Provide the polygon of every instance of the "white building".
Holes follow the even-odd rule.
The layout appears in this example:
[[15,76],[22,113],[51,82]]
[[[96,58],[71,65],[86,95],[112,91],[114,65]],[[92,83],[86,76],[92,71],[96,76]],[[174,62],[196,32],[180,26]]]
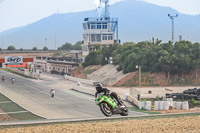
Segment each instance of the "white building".
[[116,43],[120,43],[118,39],[118,22],[117,18],[110,18],[108,11],[109,4],[108,6],[109,0],[100,0],[100,3],[105,3],[105,8],[104,6],[105,11],[103,15],[101,17],[97,18],[89,18],[89,17],[84,19],[83,28],[84,29],[83,38],[84,40],[82,46],[82,53],[85,57],[91,51],[97,50],[96,49],[97,45],[99,45],[101,49],[103,46],[107,46]]

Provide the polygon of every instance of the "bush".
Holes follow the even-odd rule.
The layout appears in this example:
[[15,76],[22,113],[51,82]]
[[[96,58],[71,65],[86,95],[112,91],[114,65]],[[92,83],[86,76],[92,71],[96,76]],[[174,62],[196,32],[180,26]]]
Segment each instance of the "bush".
[[13,46],[8,46],[7,50],[12,50],[10,51],[15,50],[15,47]]
[[37,47],[33,47],[32,49],[33,51],[37,51]]

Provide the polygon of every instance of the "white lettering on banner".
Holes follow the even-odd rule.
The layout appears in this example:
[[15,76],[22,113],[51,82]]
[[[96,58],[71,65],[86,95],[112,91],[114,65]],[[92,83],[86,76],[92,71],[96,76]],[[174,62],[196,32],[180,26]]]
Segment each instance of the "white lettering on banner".
[[23,57],[21,56],[5,56],[5,64],[8,65],[18,65],[23,63]]

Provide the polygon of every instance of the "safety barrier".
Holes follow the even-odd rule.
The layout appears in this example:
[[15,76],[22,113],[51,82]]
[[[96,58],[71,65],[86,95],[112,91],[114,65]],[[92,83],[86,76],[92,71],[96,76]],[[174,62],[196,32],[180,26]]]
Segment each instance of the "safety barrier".
[[127,95],[127,100],[132,103],[138,107],[139,107],[139,101],[134,97],[130,95]]
[[93,87],[94,83],[96,83],[96,81],[85,79],[83,79],[79,78],[66,75],[64,75],[64,77],[65,79],[73,81],[82,83],[90,85],[92,85]]
[[73,85],[73,89],[80,92],[85,93],[92,95],[95,95],[96,91],[95,89],[87,88],[89,87],[84,87],[76,85]]

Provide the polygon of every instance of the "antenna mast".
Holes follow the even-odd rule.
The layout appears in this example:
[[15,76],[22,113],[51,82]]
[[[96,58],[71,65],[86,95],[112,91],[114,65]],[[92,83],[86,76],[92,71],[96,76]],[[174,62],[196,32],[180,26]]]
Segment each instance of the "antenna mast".
[[109,15],[109,0],[100,0],[100,6],[101,4],[101,3],[105,3],[105,11],[103,15],[102,15],[105,19],[109,19],[110,18]]
[[174,44],[174,18],[179,16],[178,15],[177,13],[176,16],[171,16],[169,13],[168,16],[172,21],[172,44]]

